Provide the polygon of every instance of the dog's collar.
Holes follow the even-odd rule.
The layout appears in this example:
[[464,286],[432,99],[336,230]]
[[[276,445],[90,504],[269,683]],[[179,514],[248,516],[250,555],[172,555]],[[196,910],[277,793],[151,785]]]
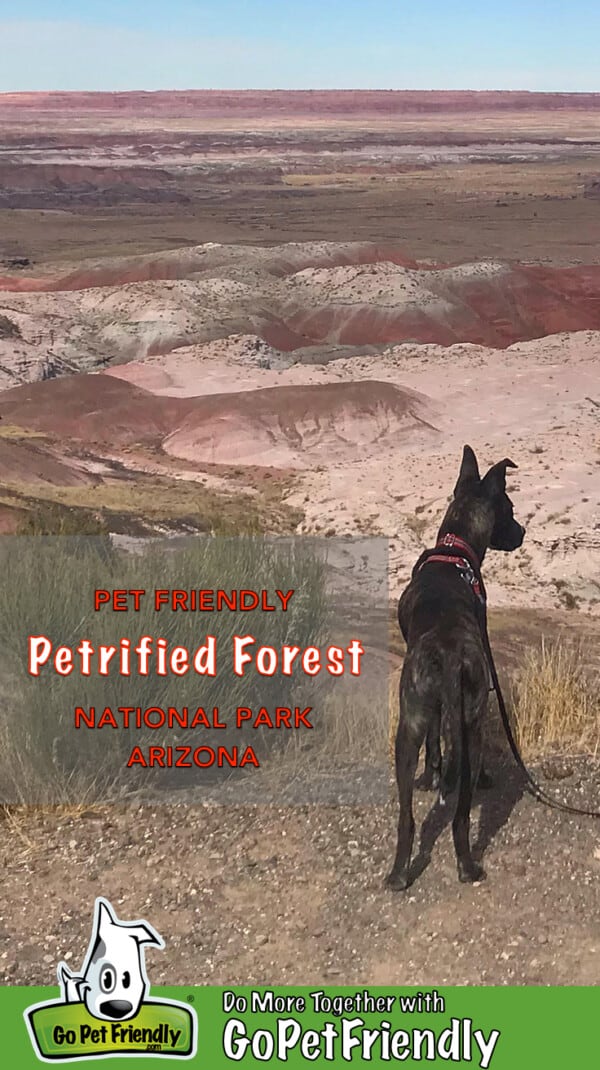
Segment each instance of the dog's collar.
[[[474,595],[482,606],[486,606],[487,599],[478,559],[473,550],[466,541],[451,533],[447,533],[438,540],[435,548],[426,551],[422,554],[413,571],[413,576],[429,563],[439,563],[452,564],[458,569],[462,579],[469,585]],[[452,548],[463,552],[459,556],[451,553]]]
[[437,542],[436,547],[444,547],[453,548],[462,551],[465,556],[471,565],[475,570],[479,571],[480,566],[478,558],[472,547],[462,538],[452,533],[445,533]]

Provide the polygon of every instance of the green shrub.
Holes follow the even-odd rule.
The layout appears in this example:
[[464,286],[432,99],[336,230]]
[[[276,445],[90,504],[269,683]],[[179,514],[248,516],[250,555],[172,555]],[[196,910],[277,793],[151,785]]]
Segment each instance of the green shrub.
[[19,325],[3,314],[0,314],[0,339],[9,339],[14,338],[19,339],[22,337]]

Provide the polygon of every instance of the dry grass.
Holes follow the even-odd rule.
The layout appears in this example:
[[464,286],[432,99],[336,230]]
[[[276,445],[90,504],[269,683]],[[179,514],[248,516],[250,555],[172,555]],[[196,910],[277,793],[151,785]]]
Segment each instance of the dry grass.
[[368,763],[385,755],[385,744],[389,721],[386,710],[377,709],[377,704],[362,697],[356,697],[349,691],[333,692],[324,710],[327,734],[327,749],[329,753],[344,760]]
[[[504,698],[510,699],[518,744],[524,757],[528,758],[558,751],[563,755],[584,754],[600,757],[600,674],[591,668],[581,645],[573,646],[562,640],[558,639],[551,642],[542,641],[541,646],[528,646],[510,676],[509,692]],[[392,758],[398,721],[398,685],[399,673],[394,672],[390,680],[388,749]]]
[[101,807],[74,803],[62,805],[44,806],[32,806],[20,804],[0,804],[0,827],[4,826],[2,835],[8,833],[12,862],[19,865],[30,864],[33,857],[40,854],[45,845],[45,838],[41,822],[48,818],[53,821],[63,820],[68,823],[79,820],[83,817],[102,813]]
[[387,795],[389,783],[385,768],[388,764],[387,739],[389,729],[388,712],[384,698],[383,679],[366,693],[364,688],[358,692],[351,686],[339,685],[314,696],[312,720],[315,731],[297,731],[285,735],[282,747],[267,754],[255,774],[267,795],[276,800],[288,799],[298,792],[297,801],[322,801],[321,793],[325,784],[334,790],[338,804],[345,805],[338,794],[365,792],[364,800],[371,799],[383,790]]
[[395,753],[395,740],[398,727],[399,713],[399,683],[400,671],[390,674],[388,688],[388,704],[387,713],[388,735],[388,752],[391,761],[394,761]]
[[48,436],[43,432],[34,429],[24,428],[18,425],[2,422],[0,425],[0,437],[19,440],[24,439],[36,439],[47,440]]
[[581,646],[573,647],[559,640],[549,644],[542,640],[541,647],[527,649],[521,666],[513,678],[512,695],[518,742],[525,755],[555,749],[563,751],[591,754],[597,756],[600,752],[600,698],[598,690],[599,675],[588,668]]
[[437,203],[445,196],[496,198],[501,196],[516,197],[567,197],[573,195],[584,183],[579,173],[590,171],[589,162],[574,158],[569,160],[520,162],[516,164],[491,162],[474,163],[464,160],[460,163],[440,164],[428,169],[408,164],[400,171],[385,170],[386,165],[373,162],[371,175],[367,170],[353,171],[333,170],[329,171],[285,174],[282,178],[283,185],[293,187],[312,187],[343,186],[368,187],[371,180],[399,191],[412,191],[416,196],[434,199]]
[[429,517],[419,515],[415,514],[404,514],[402,518],[403,523],[420,541],[431,521]]
[[[187,526],[192,530],[214,531],[219,534],[292,533],[302,518],[301,511],[286,504],[284,498],[289,489],[289,480],[280,479],[264,482],[256,493],[253,487],[250,493],[235,487],[229,492],[212,489],[192,480],[179,480],[166,476],[127,473],[122,479],[106,480],[98,484],[65,487],[46,484],[35,487],[35,497],[28,493],[31,488],[5,482],[0,489],[0,505],[20,508],[39,517],[61,513],[101,516],[107,528],[120,533],[135,533],[162,524],[176,527]],[[36,532],[40,526],[36,518]]]
[[360,187],[366,185],[369,181],[369,175],[361,172],[324,171],[317,173],[291,173],[282,176],[282,183],[287,186],[296,187],[320,187],[351,185]]

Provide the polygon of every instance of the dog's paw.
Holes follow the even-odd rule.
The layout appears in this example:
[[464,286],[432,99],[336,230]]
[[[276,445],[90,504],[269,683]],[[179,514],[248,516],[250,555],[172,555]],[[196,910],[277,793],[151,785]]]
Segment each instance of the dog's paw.
[[485,880],[486,874],[483,866],[473,861],[472,861],[467,865],[459,865],[458,872],[459,880],[464,883],[477,883]]
[[391,891],[405,891],[409,886],[409,881],[408,876],[404,873],[392,870],[385,880],[385,884]]

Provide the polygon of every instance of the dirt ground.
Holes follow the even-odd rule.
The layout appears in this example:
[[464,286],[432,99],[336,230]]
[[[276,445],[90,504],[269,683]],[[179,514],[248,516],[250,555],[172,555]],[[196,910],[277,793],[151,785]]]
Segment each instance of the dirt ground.
[[[185,807],[125,810],[112,808],[71,819],[45,815],[3,823],[0,983],[52,984],[61,958],[77,970],[86,948],[94,896],[106,895],[123,918],[146,916],[166,939],[166,952],[152,957],[151,970],[154,983],[435,985],[440,984],[597,984],[600,941],[600,837],[591,819],[577,818],[545,808],[523,793],[518,778],[509,767],[495,767],[498,784],[482,800],[477,842],[485,847],[486,882],[465,887],[457,881],[449,827],[444,828],[428,865],[407,894],[393,894],[382,886],[394,850],[395,805],[358,807]],[[592,802],[600,790],[598,766],[582,768],[559,784],[561,797]],[[427,821],[416,868],[422,865],[443,820],[438,807]],[[417,792],[418,822],[424,819],[432,797]]]
[[[123,918],[146,916],[165,938],[166,951],[152,956],[151,969],[154,983],[435,985],[440,984],[596,984],[600,946],[600,830],[596,821],[547,808],[528,795],[509,755],[492,702],[486,761],[495,785],[478,796],[473,813],[473,841],[488,873],[485,881],[472,887],[458,882],[448,816],[430,793],[415,792],[417,828],[412,885],[406,893],[392,893],[383,886],[394,852],[397,811],[390,767],[370,769],[363,806],[170,805],[91,808],[79,812],[6,810],[1,820],[0,984],[52,984],[61,958],[77,970],[87,945],[94,896],[106,895]],[[491,636],[504,688],[527,643],[571,633],[573,614],[528,611],[492,613]],[[600,796],[600,768],[597,762],[558,755],[531,767],[550,796],[577,806],[596,807]],[[586,618],[578,635],[593,662],[600,629],[597,620]],[[377,798],[389,775],[389,802],[368,804],[368,783]],[[397,675],[402,643],[392,628],[391,650]]]
[[[443,182],[437,190],[423,189],[421,177],[417,173],[410,188],[382,177],[362,188],[346,187],[342,199],[338,188],[274,187],[208,192],[200,203],[184,206],[131,206],[125,212],[117,207],[85,211],[0,210],[0,258],[29,257],[33,261],[86,258],[161,251],[165,249],[208,242],[271,244],[292,241],[327,240],[333,241],[388,240],[401,246],[409,257],[452,262],[486,257],[562,264],[600,262],[600,202],[569,196],[550,200],[540,196],[502,198],[506,203],[496,206],[496,199],[476,193],[469,196],[443,196]],[[573,175],[573,195],[577,178]]]

